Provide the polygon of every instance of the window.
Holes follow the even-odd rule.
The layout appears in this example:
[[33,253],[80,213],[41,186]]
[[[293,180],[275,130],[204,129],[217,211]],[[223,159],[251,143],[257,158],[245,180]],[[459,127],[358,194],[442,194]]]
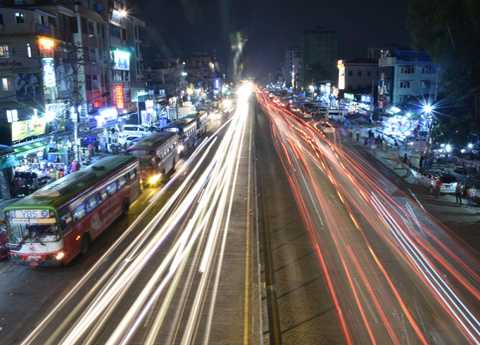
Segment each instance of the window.
[[88,21],[88,34],[93,35],[95,34],[94,25],[94,23],[90,21]]
[[134,181],[135,180],[137,176],[137,172],[135,168],[134,171],[133,169],[130,173],[130,176],[129,177],[131,181]]
[[422,67],[422,73],[425,74],[429,74],[434,73],[434,69],[433,65],[427,65]]
[[351,71],[349,71],[348,74],[348,76],[351,76],[349,77],[353,76],[353,72]]
[[367,76],[370,77],[371,75],[371,71],[367,71]]
[[361,77],[362,75],[362,71],[358,71],[357,74],[358,77]]
[[404,65],[406,66],[402,66],[400,71],[401,71],[402,74],[411,74],[415,73],[415,69],[413,65]]
[[119,188],[120,190],[127,182],[127,180],[125,176],[121,176],[118,180]]
[[8,58],[10,57],[10,53],[8,45],[0,45],[0,58]]
[[16,23],[19,24],[24,23],[25,21],[24,14],[21,12],[16,12],[15,15]]
[[27,48],[27,57],[30,58],[32,57],[32,49],[30,43],[28,43],[26,44]]
[[79,206],[74,210],[73,215],[74,220],[77,221],[84,217],[85,213],[86,215],[85,208],[85,204],[84,206],[83,204]]
[[410,88],[410,81],[400,81],[400,88],[407,89],[405,88]]
[[103,189],[100,193],[100,197],[102,201],[104,201],[108,198],[108,194],[106,190],[107,189]]
[[0,25],[4,25],[3,14],[0,14]]
[[113,195],[116,192],[117,188],[116,182],[113,182],[107,186],[106,189],[107,192],[109,196]]
[[94,210],[98,204],[97,196],[95,195],[87,199],[86,204],[86,209],[87,213],[88,213]]
[[421,87],[425,89],[427,89],[431,88],[432,82],[429,80],[422,80],[421,83]]
[[8,91],[10,89],[9,80],[8,78],[4,77],[1,79],[2,91]]
[[65,227],[72,222],[72,217],[70,213],[69,212],[64,215],[60,217],[60,221],[63,226]]
[[6,110],[7,120],[10,123],[18,121],[18,113],[17,109],[9,109],[11,110]]

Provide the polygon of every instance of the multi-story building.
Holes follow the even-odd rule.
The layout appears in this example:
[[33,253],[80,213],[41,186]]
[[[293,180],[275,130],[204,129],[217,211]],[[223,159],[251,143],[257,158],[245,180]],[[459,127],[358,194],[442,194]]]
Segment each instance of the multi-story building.
[[215,56],[204,53],[197,53],[190,56],[185,59],[185,69],[187,81],[191,83],[196,83],[195,87],[200,87],[208,91],[218,91],[221,87],[221,83],[220,66]]
[[[126,11],[127,5],[124,0],[120,1],[98,0],[94,1],[84,0],[22,0],[3,1],[0,10],[0,122],[5,133],[10,132],[8,137],[2,134],[5,143],[21,141],[33,136],[39,136],[53,129],[63,129],[72,107],[82,116],[93,114],[99,109],[113,105],[125,112],[134,110],[132,99],[132,91],[138,92],[145,88],[143,73],[143,58],[141,52],[141,32],[145,24]],[[41,118],[53,119],[49,125],[31,123],[31,118],[39,123]],[[18,131],[25,132],[17,135]]]
[[303,61],[303,71],[304,83],[305,85],[317,82],[329,81],[336,85],[337,79],[337,73],[336,64],[338,57],[338,45],[337,34],[335,31],[321,28],[317,28],[313,30],[304,31],[304,43],[303,52],[304,56]]
[[370,59],[359,59],[342,60],[338,60],[337,64],[338,72],[338,89],[351,93],[373,93],[378,81],[378,62]]
[[60,32],[60,28],[66,17],[59,17],[57,13],[49,8],[40,8],[27,5],[18,5],[10,7],[0,7],[0,110],[1,144],[11,145],[31,137],[43,136],[47,131],[55,129],[52,124],[48,124],[56,112],[62,112],[65,108],[62,101],[69,89],[58,81],[66,76],[57,72],[65,71],[66,58],[64,53],[67,41],[72,38],[71,31]]
[[137,95],[145,91],[146,82],[144,76],[143,56],[141,51],[142,37],[142,32],[145,27],[145,23],[127,12],[127,4],[126,0],[115,0],[112,4],[111,15],[109,23],[110,43],[110,50],[112,65],[110,73],[112,82],[111,87],[111,101],[118,109],[126,111],[135,111],[135,104],[131,101],[137,99]]
[[435,100],[438,90],[438,66],[433,63],[431,59],[426,53],[421,51],[400,49],[386,49],[382,51],[379,61],[379,85],[378,87],[379,107],[384,108],[390,105],[399,105],[413,102],[418,104],[420,100]]
[[303,74],[303,52],[301,48],[297,47],[291,47],[286,50],[285,55],[285,59],[282,70],[282,75],[285,82],[289,85],[294,88],[299,87],[301,82],[303,79],[302,72]]

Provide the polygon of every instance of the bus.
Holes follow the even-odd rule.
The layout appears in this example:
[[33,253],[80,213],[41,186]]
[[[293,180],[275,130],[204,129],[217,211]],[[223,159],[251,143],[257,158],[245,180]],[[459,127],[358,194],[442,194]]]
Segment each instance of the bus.
[[136,157],[140,160],[140,170],[141,182],[143,186],[149,186],[153,187],[158,185],[163,180],[174,170],[177,159],[177,155],[179,138],[177,134],[169,132],[160,132],[145,137],[134,145],[127,149],[127,153],[128,153]]
[[196,143],[197,139],[197,122],[195,118],[189,117],[177,120],[169,124],[169,126],[164,128],[163,131],[168,132],[176,133],[180,136],[181,146],[179,145],[180,151],[184,150],[188,152],[189,150],[193,149]]
[[103,158],[86,168],[66,176],[50,184],[5,208],[5,217],[7,225],[9,255],[15,262],[29,264],[33,267],[40,266],[56,266],[70,263],[78,254],[86,254],[90,244],[120,216],[127,213],[130,205],[138,196],[140,192],[139,173],[139,163],[137,158],[127,155],[117,155]]

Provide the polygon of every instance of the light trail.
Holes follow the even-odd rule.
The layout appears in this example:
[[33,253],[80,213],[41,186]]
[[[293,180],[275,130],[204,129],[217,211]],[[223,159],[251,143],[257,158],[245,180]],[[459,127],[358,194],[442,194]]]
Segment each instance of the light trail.
[[[259,91],[256,96],[269,118],[273,140],[309,232],[314,231],[312,246],[318,253],[330,292],[341,291],[345,284],[350,287],[350,295],[342,294],[340,299],[332,294],[339,316],[348,305],[356,304],[368,336],[364,342],[392,343],[406,343],[411,332],[423,344],[429,344],[426,334],[437,340],[438,333],[445,344],[469,342],[473,344],[480,344],[479,291],[478,259],[462,248],[457,241],[422,208],[410,205],[408,196],[380,174],[364,159],[340,146],[335,137],[333,144],[318,128],[271,102]],[[372,309],[364,312],[354,280],[358,282],[360,290],[366,291],[382,320],[380,325],[371,322],[375,319]],[[400,334],[399,326],[387,315],[403,315],[411,328],[402,333],[402,338],[395,340],[394,332]],[[329,275],[329,270],[338,266],[338,260],[342,269],[336,276]],[[353,325],[357,318],[349,313],[345,315],[348,324]],[[320,229],[313,225],[322,218],[327,227]],[[383,317],[376,295],[383,300],[382,307],[387,312]],[[382,331],[380,326],[388,330],[389,337],[382,340]],[[411,286],[408,293],[396,287],[400,285]],[[321,214],[310,206],[320,204]],[[364,337],[351,329],[352,336]],[[422,327],[416,321],[422,319]],[[334,245],[327,245],[331,240]]]
[[[228,233],[241,153],[244,145],[250,110],[251,85],[245,83],[239,90],[236,111],[229,120],[212,135],[204,140],[190,158],[176,173],[171,181],[152,198],[152,203],[74,287],[47,315],[25,339],[23,345],[39,343],[68,345],[81,344],[91,344],[101,342],[108,345],[127,344],[135,342],[141,325],[148,324],[151,328],[146,334],[145,340],[148,345],[157,342],[169,309],[174,308],[172,303],[188,263],[197,263],[196,271],[201,274],[199,282],[195,282],[196,287],[192,302],[188,306],[190,312],[187,321],[178,320],[183,336],[182,344],[191,344],[203,316],[200,312],[210,293],[206,285],[210,283],[209,277],[214,276],[214,292],[218,290],[219,280]],[[109,265],[105,272],[101,273],[101,268],[138,225],[141,219],[180,176],[186,174],[183,181],[161,209],[129,244]],[[216,299],[216,292],[210,297],[209,313],[203,331],[208,335]],[[141,289],[134,289],[139,283],[139,277],[144,277],[152,262],[156,265]],[[117,309],[126,303],[128,307],[119,321],[114,317]],[[60,316],[71,304],[73,308],[64,319]],[[90,283],[94,283],[86,292],[81,289]],[[154,308],[162,312],[152,317]],[[169,298],[159,298],[165,295]]]

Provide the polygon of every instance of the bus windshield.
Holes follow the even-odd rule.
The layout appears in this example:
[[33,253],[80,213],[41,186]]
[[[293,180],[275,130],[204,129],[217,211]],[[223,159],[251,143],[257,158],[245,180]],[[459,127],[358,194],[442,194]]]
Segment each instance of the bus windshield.
[[55,242],[60,240],[61,236],[59,228],[56,224],[30,224],[10,223],[9,225],[10,229],[9,234],[9,243],[12,245],[20,245],[26,243],[38,243]]

